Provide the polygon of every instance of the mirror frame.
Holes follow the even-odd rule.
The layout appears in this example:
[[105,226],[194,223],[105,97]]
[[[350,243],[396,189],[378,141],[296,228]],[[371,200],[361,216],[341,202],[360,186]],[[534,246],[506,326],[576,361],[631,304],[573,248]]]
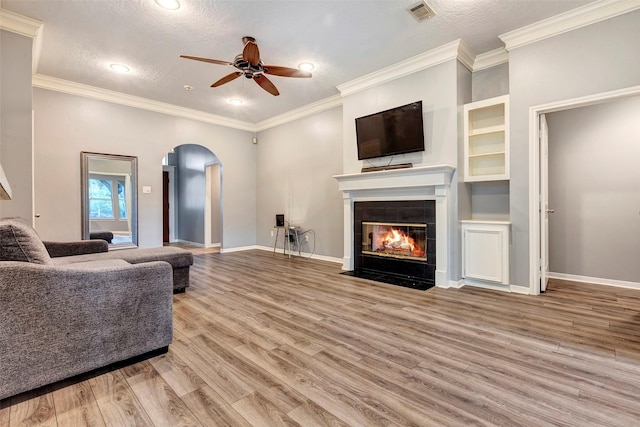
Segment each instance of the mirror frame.
[[132,244],[110,244],[110,249],[137,247],[138,245],[138,194],[137,177],[138,173],[137,162],[137,156],[116,155],[100,153],[86,152],[81,152],[81,206],[82,228],[82,240],[90,240],[90,222],[88,210],[89,204],[88,186],[89,172],[89,159],[114,160],[125,161],[130,162],[131,166],[131,230]]

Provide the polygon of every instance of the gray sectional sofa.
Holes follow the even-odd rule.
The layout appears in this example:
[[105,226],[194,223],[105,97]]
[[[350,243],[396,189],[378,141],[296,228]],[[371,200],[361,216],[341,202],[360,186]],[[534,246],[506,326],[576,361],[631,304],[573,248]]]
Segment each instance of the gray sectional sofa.
[[108,251],[108,244],[102,240],[90,240],[74,242],[43,242],[49,254],[54,265],[66,265],[85,262],[112,259],[120,259],[132,264],[136,264],[153,261],[166,261],[172,266],[173,282],[174,293],[184,292],[189,285],[189,275],[190,267],[193,263],[193,257],[192,253],[183,249],[174,247],[165,247],[141,249],[125,249],[113,251]]
[[[34,230],[23,221],[16,219],[0,219],[0,400],[52,383],[137,357],[164,352],[172,341],[173,329],[172,311],[174,280],[177,269],[179,279],[188,281],[188,265],[192,258],[170,248],[166,251],[145,250],[147,255],[126,251],[88,253],[90,244],[81,249],[68,247],[65,257],[52,258]],[[166,261],[169,257],[174,260],[174,265]],[[84,255],[71,255],[76,251]]]

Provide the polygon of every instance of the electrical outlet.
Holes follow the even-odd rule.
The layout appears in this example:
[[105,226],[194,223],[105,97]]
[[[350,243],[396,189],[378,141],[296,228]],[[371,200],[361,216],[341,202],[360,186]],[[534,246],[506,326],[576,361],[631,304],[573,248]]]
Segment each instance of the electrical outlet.
[[304,239],[307,243],[309,240],[309,236],[307,235],[305,235]]
[[272,229],[270,232],[270,236],[273,237],[274,237],[274,232]]

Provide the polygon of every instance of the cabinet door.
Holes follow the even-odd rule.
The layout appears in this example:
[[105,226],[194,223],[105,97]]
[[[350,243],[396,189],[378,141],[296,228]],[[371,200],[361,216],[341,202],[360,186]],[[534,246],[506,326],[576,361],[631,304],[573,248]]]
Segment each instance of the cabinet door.
[[467,225],[463,226],[463,277],[485,281],[504,284],[508,284],[509,279],[508,258],[508,228],[503,226],[496,226],[479,224],[474,226]]

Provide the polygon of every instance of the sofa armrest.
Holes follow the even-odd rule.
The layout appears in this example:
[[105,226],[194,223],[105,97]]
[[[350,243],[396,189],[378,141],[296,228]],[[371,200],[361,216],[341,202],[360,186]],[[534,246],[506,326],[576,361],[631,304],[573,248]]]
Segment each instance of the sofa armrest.
[[82,240],[84,241],[66,242],[57,242],[45,241],[43,242],[51,258],[56,257],[70,256],[94,253],[107,252],[108,250],[108,243],[103,240]]
[[0,399],[28,390],[168,346],[172,342],[173,329],[172,310],[173,294],[171,265],[165,262],[150,262],[133,265],[119,260],[93,261],[91,266],[79,265],[54,266],[20,262],[0,262],[0,358],[2,365],[0,372]]

